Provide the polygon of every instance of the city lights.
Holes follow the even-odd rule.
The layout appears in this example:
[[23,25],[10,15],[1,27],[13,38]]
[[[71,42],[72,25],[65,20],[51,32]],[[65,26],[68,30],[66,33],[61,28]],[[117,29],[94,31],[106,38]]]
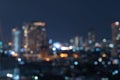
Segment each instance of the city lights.
[[98,58],[98,61],[101,62],[102,62],[102,58]]
[[13,75],[9,73],[8,72],[6,76],[10,78],[14,77],[13,76]]
[[45,60],[49,62],[50,60],[50,58],[46,58]]
[[34,22],[33,25],[38,26],[45,26],[47,24],[44,22]]
[[62,58],[67,58],[68,56],[69,55],[65,53],[61,53],[60,56]]
[[53,42],[53,47],[57,48],[58,49],[62,48],[61,47],[61,44],[58,42],[54,43]]
[[102,55],[103,58],[106,58],[107,56],[104,52]]
[[120,0],[98,0],[100,1],[94,0],[22,0],[16,1],[18,0],[1,0],[0,3],[0,61],[0,80],[120,80]]
[[119,26],[119,22],[117,20],[115,23],[116,26]]
[[[94,32],[90,31],[88,34],[87,38],[83,38],[83,36],[75,36],[69,40],[65,42],[61,42],[55,41],[52,39],[48,39],[46,27],[45,28],[46,24],[45,22],[36,22],[32,23],[27,23],[23,25],[23,31],[18,30],[20,29],[14,28],[12,30],[12,41],[7,42],[7,46],[6,48],[6,44],[4,48],[3,43],[1,40],[0,55],[0,61],[3,61],[0,64],[0,69],[4,62],[6,65],[9,62],[10,65],[7,67],[15,66],[13,67],[13,71],[4,71],[4,73],[7,78],[14,79],[16,80],[21,78],[30,79],[37,80],[47,78],[46,76],[52,75],[55,76],[62,76],[64,80],[65,79],[70,79],[72,80],[71,76],[77,79],[76,75],[77,77],[78,75],[78,80],[81,79],[81,75],[87,74],[85,76],[85,77],[89,77],[87,75],[98,76],[100,76],[99,79],[107,79],[112,77],[113,78],[120,74],[119,72],[120,64],[120,54],[119,56],[120,50],[120,30],[119,22],[115,22],[114,25],[112,23],[112,35],[111,40],[104,37],[102,40],[98,41],[96,40],[96,36]],[[22,38],[20,37],[22,32],[23,32]],[[26,75],[30,76],[29,78]],[[11,60],[9,59],[13,59],[14,60]],[[9,73],[14,72],[11,74]],[[36,76],[31,76],[33,75],[35,75]],[[11,61],[5,61],[9,60]],[[103,77],[106,76],[106,78]],[[5,60],[3,59],[6,58]],[[1,76],[1,71],[0,74]]]

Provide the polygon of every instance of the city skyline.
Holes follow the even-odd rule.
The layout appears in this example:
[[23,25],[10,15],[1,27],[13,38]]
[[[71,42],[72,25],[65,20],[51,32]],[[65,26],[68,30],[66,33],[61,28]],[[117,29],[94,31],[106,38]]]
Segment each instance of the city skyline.
[[0,1],[0,12],[1,10],[0,17],[0,23],[2,30],[2,32],[1,32],[5,38],[6,39],[10,40],[9,36],[7,35],[11,36],[11,31],[13,27],[18,26],[19,29],[22,29],[23,23],[28,22],[35,21],[33,20],[45,21],[47,24],[47,31],[48,37],[53,39],[56,40],[64,41],[69,39],[77,35],[82,36],[87,36],[87,32],[92,29],[96,32],[97,36],[101,36],[97,38],[100,39],[101,39],[105,37],[110,38],[112,33],[111,30],[111,23],[115,22],[116,21],[120,21],[119,0],[113,1],[114,0],[104,1],[99,1],[95,0],[89,1],[79,1],[75,0],[75,1],[70,0],[62,1],[64,0],[54,1],[56,0],[48,1],[50,0],[44,1],[40,1],[42,0],[37,1],[29,0],[29,2],[27,1],[17,1],[13,0],[11,1],[5,0],[7,1]]

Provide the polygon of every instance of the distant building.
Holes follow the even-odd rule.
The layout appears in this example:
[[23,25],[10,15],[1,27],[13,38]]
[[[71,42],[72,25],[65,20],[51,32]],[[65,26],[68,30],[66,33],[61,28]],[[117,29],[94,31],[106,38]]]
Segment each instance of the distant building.
[[79,42],[80,44],[79,37],[77,35],[75,38],[75,46],[76,50],[79,50]]
[[91,29],[88,33],[88,35],[86,39],[85,40],[84,46],[86,51],[89,50],[93,49],[95,46],[95,37],[96,39],[95,32],[92,30]]
[[36,22],[24,24],[23,26],[24,36],[23,40],[24,44],[23,43],[26,52],[35,53],[39,53],[40,51],[40,50],[49,48],[48,47],[48,42],[46,32],[46,24],[47,23],[43,22],[36,21]]
[[112,56],[116,57],[119,52],[120,54],[120,24],[117,20],[116,22],[112,23],[111,27],[112,25],[112,39],[114,46],[114,47],[111,54]]
[[21,44],[21,34],[20,30],[16,29],[18,28],[13,28],[12,31],[12,50],[18,53],[20,52]]
[[93,46],[95,42],[95,37],[96,39],[95,34],[95,32],[91,31],[89,32],[88,33],[88,45]]
[[70,39],[70,45],[73,46],[73,50],[77,51],[83,48],[83,42],[84,44],[83,37],[76,36],[75,38]]

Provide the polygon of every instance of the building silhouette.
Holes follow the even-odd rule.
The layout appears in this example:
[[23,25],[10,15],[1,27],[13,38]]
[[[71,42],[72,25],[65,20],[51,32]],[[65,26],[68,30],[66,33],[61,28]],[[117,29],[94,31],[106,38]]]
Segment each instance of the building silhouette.
[[114,49],[113,47],[111,54],[113,57],[116,57],[119,52],[120,54],[120,24],[117,20],[116,22],[112,23],[111,27],[112,25],[112,41],[114,45]]

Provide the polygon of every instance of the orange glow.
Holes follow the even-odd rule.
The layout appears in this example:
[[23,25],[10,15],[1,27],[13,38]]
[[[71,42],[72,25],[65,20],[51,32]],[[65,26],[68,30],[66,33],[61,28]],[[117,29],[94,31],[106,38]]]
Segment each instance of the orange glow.
[[104,52],[102,55],[103,58],[107,57],[107,56]]
[[38,26],[45,26],[47,24],[44,22],[34,22],[33,25]]
[[76,54],[73,54],[74,59],[75,58],[76,58],[80,57]]
[[60,56],[62,58],[67,58],[68,56],[68,54],[66,53],[61,53]]
[[50,61],[50,58],[48,58],[44,59],[48,62]]
[[19,54],[15,53],[11,55],[14,57],[17,57],[18,55]]

